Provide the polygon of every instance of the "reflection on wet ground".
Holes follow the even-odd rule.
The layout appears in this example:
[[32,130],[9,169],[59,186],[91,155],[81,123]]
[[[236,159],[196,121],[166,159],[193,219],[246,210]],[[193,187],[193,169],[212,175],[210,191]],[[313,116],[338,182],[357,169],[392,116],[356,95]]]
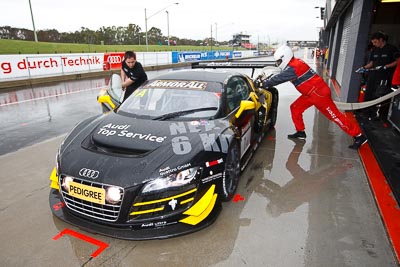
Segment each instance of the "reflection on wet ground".
[[0,93],[0,107],[6,105],[20,103],[25,102],[31,100],[49,98],[75,93],[88,90],[92,90],[101,88],[108,84],[108,78],[100,78],[98,79],[76,80],[77,81],[62,82],[49,85],[35,85],[30,88],[24,88],[17,90],[6,92]]

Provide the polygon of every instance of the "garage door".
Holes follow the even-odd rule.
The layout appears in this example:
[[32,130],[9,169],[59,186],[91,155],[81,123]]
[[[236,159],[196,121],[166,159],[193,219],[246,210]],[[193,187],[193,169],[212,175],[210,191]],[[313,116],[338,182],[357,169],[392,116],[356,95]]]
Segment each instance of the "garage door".
[[352,11],[351,5],[347,10],[344,17],[343,26],[342,36],[341,41],[339,53],[337,70],[336,75],[336,79],[337,81],[341,86],[342,82],[345,64],[345,60],[347,52],[348,44],[350,37],[349,33],[351,21]]

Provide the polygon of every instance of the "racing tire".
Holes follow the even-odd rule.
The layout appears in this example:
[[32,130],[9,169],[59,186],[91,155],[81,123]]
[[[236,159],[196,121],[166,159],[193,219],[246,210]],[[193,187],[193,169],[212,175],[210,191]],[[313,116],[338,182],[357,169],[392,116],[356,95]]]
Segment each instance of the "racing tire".
[[223,174],[222,181],[221,200],[225,202],[230,201],[233,197],[235,193],[239,183],[239,179],[241,171],[240,156],[240,147],[238,141],[234,140],[230,146],[228,150],[227,156],[225,162],[225,168]]
[[267,127],[266,126],[266,110],[262,105],[258,111],[258,115],[256,127],[256,131],[259,133],[265,132]]
[[277,119],[278,108],[279,96],[278,90],[275,88],[273,87],[268,89],[272,94],[272,105],[268,115],[268,118],[270,118],[270,123],[269,127],[270,129],[274,127],[276,123]]

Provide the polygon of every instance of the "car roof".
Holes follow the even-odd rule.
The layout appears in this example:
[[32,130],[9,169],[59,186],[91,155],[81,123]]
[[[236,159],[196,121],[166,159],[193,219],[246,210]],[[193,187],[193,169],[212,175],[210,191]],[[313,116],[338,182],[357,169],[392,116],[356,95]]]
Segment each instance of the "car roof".
[[160,80],[158,79],[169,80],[187,80],[191,81],[195,80],[198,81],[217,82],[224,83],[226,80],[228,78],[235,75],[244,76],[244,75],[238,72],[226,70],[212,70],[206,69],[208,70],[198,69],[190,69],[188,70],[177,70],[166,73],[156,77],[154,80]]

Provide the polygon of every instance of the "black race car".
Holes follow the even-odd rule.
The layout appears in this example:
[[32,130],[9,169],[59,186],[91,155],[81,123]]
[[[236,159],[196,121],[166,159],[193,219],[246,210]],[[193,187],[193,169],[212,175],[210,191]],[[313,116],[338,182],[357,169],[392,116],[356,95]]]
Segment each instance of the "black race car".
[[213,223],[221,209],[221,202],[231,200],[237,188],[240,176],[268,129],[274,126],[277,116],[278,92],[274,87],[267,90],[255,88],[252,79],[246,75],[234,71],[204,70],[192,70],[173,71],[148,81],[136,90],[124,103],[120,104],[121,94],[121,77],[115,74],[111,77],[109,88],[101,92],[97,99],[103,108],[104,114],[88,118],[77,125],[68,135],[60,146],[55,167],[51,175],[50,207],[57,217],[90,232],[94,232],[118,238],[136,240],[173,237],[199,230]]

